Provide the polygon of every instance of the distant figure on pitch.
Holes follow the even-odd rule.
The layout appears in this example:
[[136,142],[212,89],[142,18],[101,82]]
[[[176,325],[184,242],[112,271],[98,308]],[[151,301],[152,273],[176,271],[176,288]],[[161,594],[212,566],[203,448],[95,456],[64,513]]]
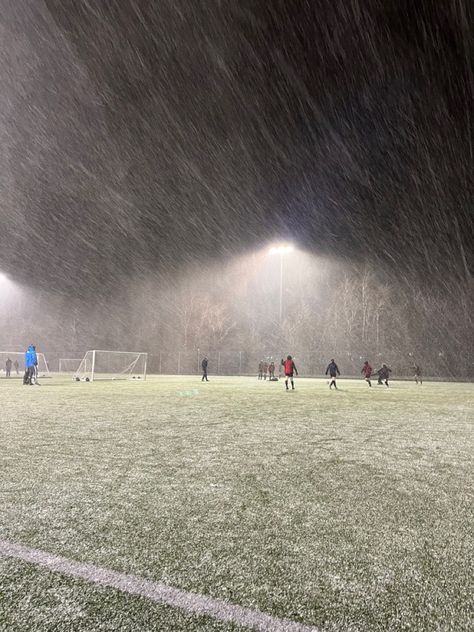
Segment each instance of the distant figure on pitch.
[[272,360],[269,364],[268,368],[269,376],[269,380],[274,380],[275,378],[275,362]]
[[392,372],[390,368],[388,368],[386,364],[382,364],[382,367],[377,371],[378,379],[378,385],[380,385],[385,384],[388,388],[389,384],[388,381],[390,377],[390,373]]
[[37,365],[37,359],[36,350],[34,345],[30,345],[25,353],[25,372],[23,380],[23,385],[33,385],[36,383]]
[[265,361],[263,364],[263,379],[266,380],[267,378],[268,367],[268,363]]
[[260,360],[258,367],[258,380],[262,380],[263,378],[263,371],[264,363],[261,361]]
[[16,359],[13,365],[15,369],[16,373],[16,375],[19,375],[19,364],[17,360]]
[[361,372],[363,375],[366,382],[368,383],[369,387],[371,387],[371,377],[373,370],[368,361],[365,361],[363,366]]
[[280,363],[283,367],[285,375],[285,382],[286,390],[289,390],[288,383],[289,379],[291,382],[292,390],[295,390],[293,375],[298,375],[298,371],[294,362],[291,355],[288,355],[285,361],[283,358]]
[[209,381],[208,378],[208,361],[207,357],[204,357],[201,364],[203,373],[201,382],[202,381]]
[[329,373],[330,379],[329,388],[331,389],[333,385],[337,391],[336,378],[338,376],[340,376],[340,372],[336,363],[334,359],[331,359],[330,363],[329,363],[325,373],[327,376]]
[[419,365],[414,365],[413,370],[414,368],[414,377],[416,384],[418,384],[422,385],[423,381],[422,378],[422,371]]
[[39,374],[38,365],[38,360],[36,351],[36,347],[37,346],[33,345],[33,349],[35,354],[34,371],[34,383],[38,385],[38,372]]
[[11,375],[12,360],[8,357],[6,361],[5,366],[6,377],[10,377]]

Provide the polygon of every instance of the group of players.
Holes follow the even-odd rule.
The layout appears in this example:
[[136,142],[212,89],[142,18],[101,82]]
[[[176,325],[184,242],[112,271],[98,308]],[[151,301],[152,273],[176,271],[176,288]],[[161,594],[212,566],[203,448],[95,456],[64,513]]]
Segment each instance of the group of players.
[[[381,368],[376,371],[374,371],[368,361],[366,360],[361,370],[361,373],[370,387],[372,386],[371,379],[372,375],[377,375],[378,381],[377,380],[378,385],[385,384],[388,388],[390,375],[392,371],[386,364],[382,364]],[[422,385],[423,383],[422,371],[419,365],[415,364],[412,368],[414,374],[414,378],[417,385]]]
[[[376,375],[378,385],[382,385],[389,386],[389,381],[392,371],[384,362],[379,369],[375,371],[366,359],[361,370],[362,375],[369,387],[372,387],[372,376]],[[286,390],[289,390],[289,384],[291,384],[291,389],[295,390],[294,377],[298,375],[296,365],[291,355],[288,355],[286,359],[281,359],[281,364],[285,377],[285,384]],[[340,371],[334,359],[331,359],[324,374],[329,377],[328,383],[330,388],[338,389],[336,379],[340,375]],[[271,380],[275,380],[275,364],[272,360],[270,363],[260,362],[258,369],[258,379],[266,379],[267,370]],[[421,369],[417,364],[413,367],[416,384],[422,384],[422,374]]]
[[[392,371],[384,362],[378,370],[374,371],[368,360],[366,360],[361,370],[362,375],[369,387],[372,387],[372,382],[373,376],[377,376],[377,384],[382,385],[389,386],[389,381]],[[295,362],[290,354],[286,358],[281,360],[280,366],[283,370],[285,378],[285,386],[286,390],[290,390],[295,390],[294,377],[298,375],[298,371]],[[275,374],[276,366],[274,361],[270,359],[270,362],[260,361],[258,365],[258,380],[266,380],[268,375],[269,381],[279,381]],[[338,366],[334,359],[331,359],[324,374],[329,377],[328,383],[330,389],[338,390],[336,379],[340,376],[340,371]],[[422,384],[422,374],[421,369],[418,365],[414,365],[413,367],[416,384]],[[202,371],[203,369],[202,381],[208,381],[208,360],[206,356],[202,362]]]
[[260,361],[258,367],[258,380],[267,380],[267,374],[270,381],[276,381],[275,374],[275,363],[272,359],[270,362],[266,362]]
[[[23,378],[23,385],[38,385],[37,376],[38,378],[38,363],[36,347],[30,344],[24,355],[25,365],[25,370]],[[11,377],[12,366],[14,367],[17,375],[19,375],[19,364],[16,359],[14,363],[8,356],[5,365],[5,373],[7,378]]]
[[17,360],[16,359],[14,363],[8,356],[7,359],[5,363],[5,375],[7,378],[12,376],[11,375],[12,368],[13,366],[15,370],[17,375],[19,375],[19,364]]
[[[370,388],[372,385],[372,376],[377,376],[377,381],[378,385],[382,385],[389,386],[389,381],[392,371],[384,362],[378,370],[374,371],[368,360],[366,360],[361,370],[362,375]],[[37,371],[38,363],[35,345],[30,345],[25,353],[25,372],[22,383],[32,385],[37,383]],[[291,383],[291,389],[295,390],[294,377],[298,375],[298,371],[295,363],[291,355],[287,355],[286,359],[282,359],[280,365],[285,376],[285,387],[288,391]],[[274,360],[268,362],[260,361],[258,367],[258,380],[267,380],[267,374],[270,381],[279,381],[275,374],[276,367]],[[340,376],[340,370],[334,359],[331,359],[324,374],[329,377],[328,383],[330,389],[337,389],[336,379]],[[413,367],[416,384],[423,384],[421,367],[415,364]],[[208,358],[204,357],[202,361],[202,371],[203,369],[202,381],[208,381]],[[7,358],[5,370],[8,378],[11,374],[12,362],[10,358]],[[18,374],[18,362],[15,362],[16,371]]]

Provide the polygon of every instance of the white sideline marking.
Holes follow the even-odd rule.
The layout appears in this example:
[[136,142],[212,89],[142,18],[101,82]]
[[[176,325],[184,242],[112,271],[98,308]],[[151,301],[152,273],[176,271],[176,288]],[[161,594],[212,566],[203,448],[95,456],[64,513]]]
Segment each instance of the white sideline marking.
[[0,539],[0,555],[11,557],[37,565],[62,574],[83,579],[101,585],[114,588],[126,593],[142,596],[154,601],[172,606],[197,615],[207,615],[224,622],[235,624],[264,632],[320,632],[318,628],[270,616],[259,611],[232,604],[223,600],[178,589],[159,582],[154,582],[134,576],[74,561],[42,551]]

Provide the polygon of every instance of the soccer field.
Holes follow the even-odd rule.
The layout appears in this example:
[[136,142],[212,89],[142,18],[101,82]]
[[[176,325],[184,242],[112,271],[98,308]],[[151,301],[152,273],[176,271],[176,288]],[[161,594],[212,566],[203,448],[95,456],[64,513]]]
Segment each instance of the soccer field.
[[[0,631],[232,631],[252,629],[244,613],[255,610],[255,629],[292,630],[287,621],[298,622],[325,632],[446,631],[459,632],[472,629],[472,585],[474,548],[473,421],[474,384],[393,382],[389,388],[348,380],[339,382],[340,390],[330,392],[324,380],[297,380],[295,392],[285,392],[283,383],[258,382],[255,378],[216,378],[202,385],[198,377],[151,377],[145,382],[80,382],[55,376],[38,387],[23,386],[19,380],[0,380],[0,458]],[[103,584],[99,569],[108,569],[161,584],[180,589],[186,597],[180,607]],[[45,566],[49,554],[95,567],[86,578]],[[232,620],[205,610],[206,596],[237,605]],[[37,551],[37,563],[26,560],[29,548]],[[264,614],[275,618],[266,624]]]

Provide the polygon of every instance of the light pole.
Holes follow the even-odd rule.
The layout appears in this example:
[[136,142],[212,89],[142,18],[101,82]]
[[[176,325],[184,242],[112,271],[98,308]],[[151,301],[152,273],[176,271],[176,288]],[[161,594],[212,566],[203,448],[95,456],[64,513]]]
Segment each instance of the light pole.
[[284,256],[294,250],[294,247],[291,245],[286,245],[281,245],[275,246],[270,249],[270,255],[280,255],[280,277],[279,300],[279,322],[281,326],[283,314],[283,276]]

